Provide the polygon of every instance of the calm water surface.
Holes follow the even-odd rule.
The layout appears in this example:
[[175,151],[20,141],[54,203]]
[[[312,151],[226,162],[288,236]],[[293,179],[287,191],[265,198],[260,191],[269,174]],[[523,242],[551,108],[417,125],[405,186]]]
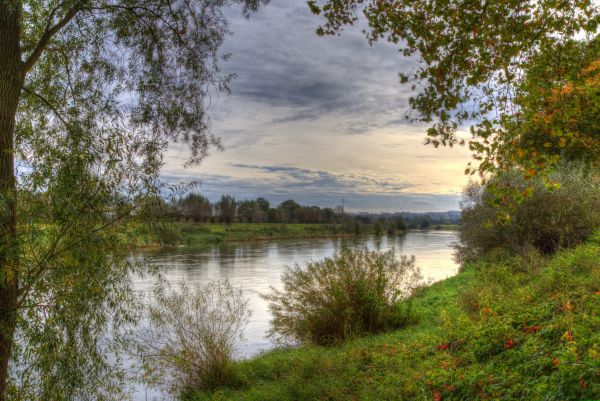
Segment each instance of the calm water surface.
[[[249,357],[273,347],[273,343],[265,336],[269,328],[270,314],[266,303],[259,295],[269,292],[270,287],[281,289],[280,278],[286,267],[297,263],[302,265],[311,260],[319,260],[332,255],[336,248],[343,241],[352,246],[366,246],[370,249],[388,250],[394,248],[399,255],[415,255],[417,264],[421,269],[423,276],[437,281],[456,274],[458,266],[453,260],[453,245],[457,240],[457,233],[452,231],[433,231],[411,231],[402,236],[366,237],[358,239],[322,239],[288,240],[249,243],[232,246],[222,246],[200,251],[184,248],[147,255],[153,262],[165,266],[164,277],[172,284],[184,282],[191,287],[205,284],[213,280],[229,279],[233,286],[240,289],[248,300],[252,315],[245,333],[245,340],[240,351],[240,357]],[[134,277],[133,282],[134,288],[142,295],[150,296],[157,282],[153,277]],[[135,391],[135,401],[160,400],[167,399],[158,392],[139,387]]]

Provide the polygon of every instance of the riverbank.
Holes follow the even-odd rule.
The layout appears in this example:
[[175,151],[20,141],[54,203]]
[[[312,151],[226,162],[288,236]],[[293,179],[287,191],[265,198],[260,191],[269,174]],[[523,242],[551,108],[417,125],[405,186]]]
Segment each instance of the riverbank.
[[600,387],[600,233],[576,249],[563,251],[551,257],[532,256],[527,258],[498,256],[467,265],[458,275],[434,284],[415,296],[411,304],[418,322],[402,330],[356,340],[337,347],[320,347],[306,346],[293,349],[272,351],[253,359],[235,363],[235,379],[228,386],[210,391],[198,390],[188,395],[188,401],[219,400],[459,400],[491,399],[564,400],[598,399]]
[[142,247],[153,248],[175,246],[184,246],[197,247],[213,245],[224,243],[232,243],[281,239],[324,238],[343,236],[353,236],[353,232],[338,224],[288,224],[266,223],[234,223],[229,225],[210,223],[169,223],[148,228],[137,229],[135,236],[137,245]]
[[[179,222],[157,225],[150,227],[141,227],[135,230],[134,237],[136,245],[145,248],[154,248],[180,246],[200,247],[226,243],[233,243],[285,239],[301,239],[347,237],[362,235],[376,234],[374,225],[361,225],[357,227],[352,225],[332,224],[300,224],[296,223],[290,224],[268,223],[234,223],[229,225],[212,223],[188,223]],[[431,230],[452,230],[458,227],[454,225],[430,227]],[[390,234],[397,234],[400,232],[394,232]]]

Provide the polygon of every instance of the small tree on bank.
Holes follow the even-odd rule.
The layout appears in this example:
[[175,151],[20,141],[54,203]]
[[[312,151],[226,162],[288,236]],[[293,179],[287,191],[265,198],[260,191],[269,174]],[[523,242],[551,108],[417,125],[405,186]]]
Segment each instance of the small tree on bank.
[[219,216],[220,222],[230,224],[234,222],[237,212],[237,204],[235,200],[232,196],[226,195],[222,195],[219,201],[215,204],[217,215]]
[[[539,178],[534,180],[533,190],[521,171],[514,171],[497,177],[486,185],[473,183],[466,187],[461,204],[463,217],[459,232],[461,241],[458,251],[459,258],[464,261],[473,260],[496,249],[507,250],[514,253],[523,254],[533,249],[544,254],[551,254],[562,248],[572,247],[584,241],[600,228],[600,170],[587,168],[583,163],[560,164],[558,169],[550,175],[551,179],[558,184],[556,188],[548,188]],[[531,194],[514,208],[511,218],[506,221],[496,221],[498,199],[494,196],[494,185],[506,183],[517,189],[531,191]]]
[[285,341],[290,340],[302,343],[325,344],[333,344],[369,333],[371,334],[403,326],[410,318],[406,310],[401,307],[400,302],[410,296],[416,288],[420,287],[423,283],[419,268],[415,265],[415,258],[403,256],[398,259],[393,251],[381,252],[362,249],[343,248],[332,257],[316,262],[311,262],[304,268],[297,265],[289,269],[282,275],[283,291],[272,289],[271,293],[263,296],[269,303],[269,307],[273,316],[271,334]]

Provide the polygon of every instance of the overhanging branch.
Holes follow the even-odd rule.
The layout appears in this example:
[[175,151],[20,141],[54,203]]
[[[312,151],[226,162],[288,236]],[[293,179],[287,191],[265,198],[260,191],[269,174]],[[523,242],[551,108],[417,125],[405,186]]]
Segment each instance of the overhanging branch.
[[21,69],[22,74],[25,75],[33,67],[40,57],[44,50],[48,45],[53,36],[57,33],[69,23],[81,9],[81,8],[85,0],[80,0],[75,3],[55,25],[51,26],[50,25],[55,13],[54,9],[50,16],[50,20],[48,26],[43,35],[42,35],[34,49],[29,56],[23,63]]

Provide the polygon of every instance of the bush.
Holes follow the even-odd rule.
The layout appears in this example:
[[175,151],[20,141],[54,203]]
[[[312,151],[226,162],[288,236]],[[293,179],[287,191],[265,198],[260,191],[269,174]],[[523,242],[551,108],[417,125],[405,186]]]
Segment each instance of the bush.
[[135,341],[135,350],[141,359],[146,381],[150,384],[161,387],[172,394],[181,394],[191,389],[209,389],[226,384],[235,378],[231,366],[232,358],[249,318],[250,314],[246,301],[239,290],[235,290],[227,281],[223,283],[212,283],[193,291],[182,285],[179,291],[168,294],[159,291],[156,301],[149,308],[148,325]]
[[[563,165],[549,177],[552,181],[558,184],[556,188],[550,188],[541,181],[525,181],[520,174],[514,173],[495,178],[486,186],[471,184],[464,190],[462,205],[462,223],[460,227],[460,243],[458,255],[461,260],[472,260],[497,248],[501,248],[517,254],[525,254],[532,249],[545,254],[551,254],[562,248],[568,248],[580,243],[590,237],[600,226],[600,174],[596,171],[591,171],[580,165]],[[507,222],[498,218],[497,195],[493,190],[499,185],[507,185],[520,191],[532,190],[531,194],[515,205]]]
[[383,252],[343,248],[332,257],[318,262],[309,262],[305,270],[297,265],[287,270],[282,277],[284,291],[275,290],[269,295],[264,296],[270,303],[270,309],[273,315],[271,334],[283,340],[292,340],[302,343],[327,344],[339,343],[347,339],[370,333],[374,333],[403,326],[410,319],[409,308],[400,302],[405,299],[423,282],[419,270],[415,265],[415,259],[403,256],[399,260],[393,251]]
[[157,242],[162,246],[174,246],[178,244],[181,240],[181,234],[179,228],[171,224],[159,223],[152,227],[154,237],[155,237]]

